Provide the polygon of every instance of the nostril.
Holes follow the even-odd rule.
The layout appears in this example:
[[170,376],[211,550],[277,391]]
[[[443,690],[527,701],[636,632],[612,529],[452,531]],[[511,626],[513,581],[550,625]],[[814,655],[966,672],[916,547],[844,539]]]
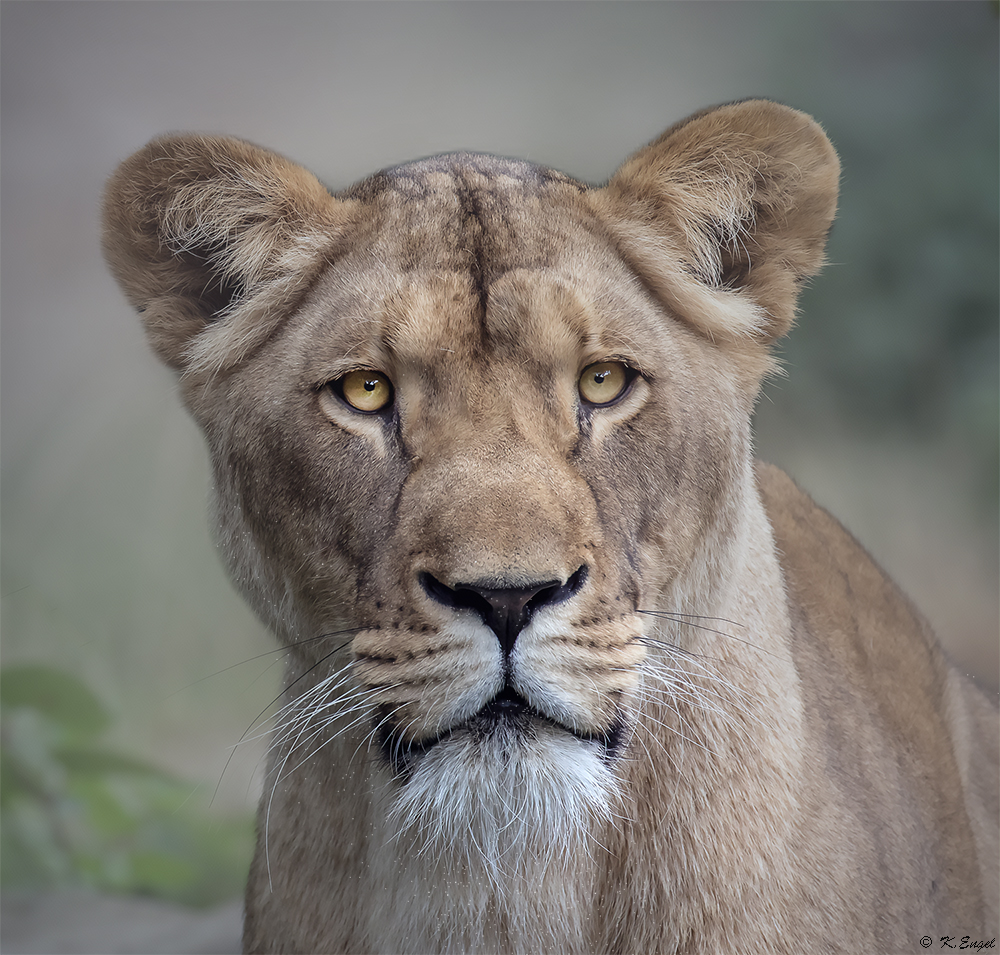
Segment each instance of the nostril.
[[472,610],[481,615],[488,624],[487,617],[494,612],[494,607],[486,595],[504,592],[462,584],[452,588],[428,573],[421,573],[418,579],[427,595],[436,602],[455,610]]
[[586,581],[588,573],[586,565],[584,565],[571,575],[566,583],[553,585],[538,591],[529,602],[528,606],[530,611],[548,604],[556,604],[569,599],[579,591]]
[[537,609],[569,599],[580,590],[587,578],[587,566],[581,566],[566,582],[548,581],[521,588],[494,588],[471,584],[460,584],[452,588],[426,572],[420,574],[418,580],[427,595],[436,602],[456,610],[466,609],[475,611],[494,632],[499,640],[505,657],[511,653],[518,635],[525,627]]
[[[419,583],[427,595],[436,602],[453,609],[480,609],[469,605],[468,600],[462,600],[459,596],[459,591],[453,589],[440,581],[429,573],[423,572],[418,575]],[[469,594],[468,590],[461,593]]]

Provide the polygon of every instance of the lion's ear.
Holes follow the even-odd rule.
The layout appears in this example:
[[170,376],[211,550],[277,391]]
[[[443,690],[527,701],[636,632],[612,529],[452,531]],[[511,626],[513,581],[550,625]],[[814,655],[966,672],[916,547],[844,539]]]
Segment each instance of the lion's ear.
[[103,209],[103,248],[108,265],[131,303],[139,310],[153,346],[164,362],[186,370],[193,364],[220,367],[238,360],[267,337],[327,258],[343,231],[349,214],[346,204],[336,201],[311,173],[275,154],[235,139],[183,135],[158,138],[121,164],[107,184]]
[[717,107],[677,124],[625,162],[605,188],[592,195],[609,224],[624,257],[658,297],[680,317],[714,340],[755,339],[769,341],[787,332],[793,322],[797,295],[803,281],[821,268],[826,237],[836,210],[839,170],[837,155],[820,126],[805,114],[768,101],[750,101]]

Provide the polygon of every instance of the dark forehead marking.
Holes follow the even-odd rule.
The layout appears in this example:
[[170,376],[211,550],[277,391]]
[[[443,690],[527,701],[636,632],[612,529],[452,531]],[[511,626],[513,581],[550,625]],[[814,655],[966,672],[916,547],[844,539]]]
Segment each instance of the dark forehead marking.
[[[537,213],[527,211],[547,194],[580,194],[590,187],[550,168],[515,159],[465,152],[434,156],[381,171],[352,187],[342,196],[373,205],[395,207],[410,226],[413,242],[427,243],[428,230],[439,234],[432,244],[437,250],[446,245],[456,252],[455,263],[463,271],[472,271],[475,288],[486,288],[496,276],[517,267],[535,265],[546,258],[544,246],[539,240]],[[415,269],[425,263],[412,262]]]
[[[387,202],[398,203],[411,223],[410,239],[402,235],[400,245],[406,251],[400,264],[404,268],[425,268],[428,254],[437,257],[446,248],[448,266],[468,275],[475,300],[475,311],[484,339],[490,337],[486,324],[487,298],[490,285],[506,272],[523,267],[531,268],[546,264],[552,254],[540,232],[530,226],[534,214],[526,211],[526,205],[548,193],[580,194],[590,187],[550,168],[525,161],[483,154],[462,152],[434,156],[381,171],[350,188],[343,196],[377,206]],[[429,242],[422,226],[429,226],[443,242]],[[442,207],[450,210],[446,216],[438,217]]]

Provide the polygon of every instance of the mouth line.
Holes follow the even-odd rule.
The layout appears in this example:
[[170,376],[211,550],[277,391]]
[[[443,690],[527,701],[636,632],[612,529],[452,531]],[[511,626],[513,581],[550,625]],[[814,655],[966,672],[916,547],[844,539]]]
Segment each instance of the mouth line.
[[610,762],[621,752],[625,738],[625,723],[618,717],[609,729],[603,732],[587,733],[576,730],[540,711],[512,689],[507,687],[490,700],[472,716],[428,739],[406,742],[385,718],[389,714],[381,713],[379,739],[381,752],[396,777],[405,780],[413,771],[418,761],[438,744],[463,731],[470,733],[477,740],[485,740],[501,732],[525,739],[530,739],[537,724],[545,724],[557,728],[579,740],[598,744],[602,761]]

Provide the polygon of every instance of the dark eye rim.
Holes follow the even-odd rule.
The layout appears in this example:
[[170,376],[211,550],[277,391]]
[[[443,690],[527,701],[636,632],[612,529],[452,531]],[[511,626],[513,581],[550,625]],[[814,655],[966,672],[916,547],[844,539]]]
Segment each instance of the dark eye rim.
[[[348,370],[338,377],[326,383],[322,388],[330,390],[349,411],[354,414],[368,416],[386,416],[392,413],[395,407],[396,397],[395,385],[389,375],[376,369],[366,368],[358,368]],[[371,410],[366,410],[358,408],[347,399],[343,391],[344,381],[346,377],[359,371],[377,374],[387,381],[390,391],[389,398],[384,405],[377,409]]]
[[626,380],[622,390],[613,398],[606,402],[599,403],[588,401],[577,387],[577,391],[581,406],[590,409],[602,409],[611,407],[623,401],[633,390],[636,380],[642,376],[640,372],[626,361],[614,357],[597,361],[590,362],[581,369],[578,375],[578,381],[587,369],[595,365],[606,364],[618,364],[624,368]]

